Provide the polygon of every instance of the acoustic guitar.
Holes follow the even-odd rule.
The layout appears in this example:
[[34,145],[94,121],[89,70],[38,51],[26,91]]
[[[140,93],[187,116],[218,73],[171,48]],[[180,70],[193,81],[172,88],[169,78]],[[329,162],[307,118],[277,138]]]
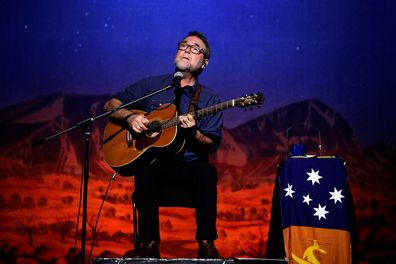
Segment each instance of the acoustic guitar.
[[[143,111],[135,110],[132,112],[144,114],[149,121],[148,129],[143,133],[136,133],[124,123],[111,121],[105,127],[103,139],[103,152],[105,161],[118,173],[123,176],[130,176],[134,174],[135,170],[138,166],[143,166],[148,163],[154,162],[156,158],[179,153],[183,148],[185,141],[183,137],[178,137],[178,118],[176,108],[173,104],[164,104],[155,110],[149,113]],[[227,109],[237,106],[243,108],[262,104],[264,100],[264,94],[258,91],[258,93],[247,95],[189,113],[196,119]]]

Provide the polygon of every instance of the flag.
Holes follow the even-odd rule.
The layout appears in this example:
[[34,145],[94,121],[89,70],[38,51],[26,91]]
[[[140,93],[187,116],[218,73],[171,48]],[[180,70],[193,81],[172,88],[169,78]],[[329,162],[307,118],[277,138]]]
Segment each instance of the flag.
[[283,163],[278,177],[284,242],[286,257],[293,263],[352,263],[352,251],[350,234],[351,224],[349,203],[350,195],[347,183],[345,166],[343,160],[336,158],[290,158]]

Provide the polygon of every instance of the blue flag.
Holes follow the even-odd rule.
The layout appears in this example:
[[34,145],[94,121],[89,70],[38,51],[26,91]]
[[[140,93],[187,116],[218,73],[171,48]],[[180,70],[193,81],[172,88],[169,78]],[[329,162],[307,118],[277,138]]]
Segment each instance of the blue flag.
[[279,191],[281,206],[284,241],[287,258],[294,263],[351,263],[351,246],[350,231],[351,227],[349,202],[350,196],[346,179],[346,171],[342,160],[335,158],[291,158],[284,162],[278,177],[280,189]]

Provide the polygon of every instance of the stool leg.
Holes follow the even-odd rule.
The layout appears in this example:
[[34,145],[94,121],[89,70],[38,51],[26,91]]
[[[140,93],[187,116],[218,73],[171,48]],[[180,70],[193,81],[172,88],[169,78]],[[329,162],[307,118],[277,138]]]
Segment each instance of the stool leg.
[[136,255],[138,255],[140,249],[140,245],[138,239],[138,224],[137,211],[136,204],[134,201],[133,197],[132,195],[132,199],[133,217],[133,235],[134,253]]

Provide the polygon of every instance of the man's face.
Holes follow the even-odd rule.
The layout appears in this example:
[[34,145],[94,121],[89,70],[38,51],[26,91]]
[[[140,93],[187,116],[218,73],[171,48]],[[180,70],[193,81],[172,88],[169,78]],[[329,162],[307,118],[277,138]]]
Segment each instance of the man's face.
[[191,72],[196,72],[197,70],[204,69],[208,63],[208,61],[205,57],[203,53],[194,54],[191,49],[197,48],[205,51],[206,47],[203,41],[199,38],[195,36],[190,36],[186,38],[180,43],[188,44],[187,48],[184,50],[178,50],[175,56],[175,60],[174,61],[177,68],[182,71]]

